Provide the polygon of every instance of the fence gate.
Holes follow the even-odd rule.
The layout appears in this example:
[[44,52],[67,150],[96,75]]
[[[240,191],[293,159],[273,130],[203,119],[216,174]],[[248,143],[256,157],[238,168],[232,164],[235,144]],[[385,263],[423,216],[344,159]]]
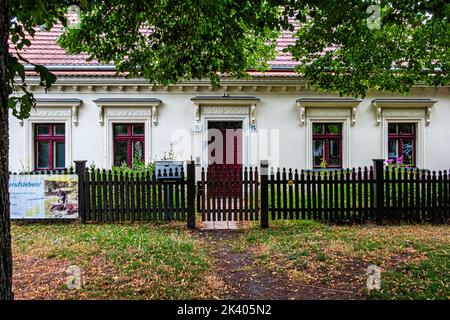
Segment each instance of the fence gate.
[[258,168],[246,167],[242,170],[224,166],[218,167],[210,167],[208,169],[202,168],[201,175],[201,179],[198,183],[198,190],[197,209],[202,215],[202,221],[250,221],[259,220],[260,197],[259,194],[259,177]]

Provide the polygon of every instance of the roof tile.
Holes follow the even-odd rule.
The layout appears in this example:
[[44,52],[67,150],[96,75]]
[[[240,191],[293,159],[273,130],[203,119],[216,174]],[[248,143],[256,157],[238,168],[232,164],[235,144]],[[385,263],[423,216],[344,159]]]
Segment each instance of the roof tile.
[[[61,26],[57,25],[49,31],[41,31],[38,27],[32,41],[32,45],[21,50],[20,54],[31,63],[36,64],[50,65],[90,66],[88,65],[96,66],[101,65],[97,60],[87,61],[88,55],[84,54],[73,55],[67,54],[63,48],[59,47],[56,43],[57,38],[61,35],[62,31]],[[255,76],[289,76],[294,74],[294,70],[289,70],[289,67],[293,67],[299,63],[293,61],[290,53],[282,52],[289,45],[295,44],[295,40],[292,36],[292,33],[284,31],[277,41],[276,48],[278,54],[275,60],[269,62],[269,66],[280,67],[286,67],[288,70],[278,71],[258,72],[250,70],[249,74]],[[117,73],[109,71],[62,71],[60,72],[52,72],[56,75],[63,76],[113,76]],[[11,42],[10,47],[12,52],[14,51]]]

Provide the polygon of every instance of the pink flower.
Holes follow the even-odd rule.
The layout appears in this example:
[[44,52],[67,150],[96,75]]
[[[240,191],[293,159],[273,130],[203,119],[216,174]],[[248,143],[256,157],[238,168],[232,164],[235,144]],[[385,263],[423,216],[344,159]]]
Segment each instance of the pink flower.
[[401,156],[397,158],[396,162],[400,164],[404,163],[403,162],[403,156]]

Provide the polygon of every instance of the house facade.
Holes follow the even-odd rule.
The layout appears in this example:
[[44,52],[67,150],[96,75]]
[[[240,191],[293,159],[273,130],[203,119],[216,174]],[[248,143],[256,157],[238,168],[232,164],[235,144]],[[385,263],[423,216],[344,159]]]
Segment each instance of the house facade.
[[[124,163],[131,165],[136,156],[147,162],[160,159],[170,150],[174,151],[178,160],[194,160],[198,167],[206,167],[213,162],[237,163],[242,166],[255,166],[262,160],[269,160],[272,166],[305,169],[323,168],[345,168],[371,165],[374,158],[392,159],[408,165],[436,170],[448,169],[450,154],[450,88],[415,85],[407,96],[373,90],[363,99],[344,98],[331,94],[320,93],[307,87],[302,78],[294,72],[295,65],[288,54],[282,53],[271,64],[273,69],[264,73],[249,71],[251,78],[240,80],[223,78],[219,88],[213,88],[208,80],[189,81],[169,86],[156,86],[143,79],[130,79],[116,74],[113,66],[86,61],[86,56],[68,56],[55,43],[58,31],[38,32],[33,44],[24,54],[31,62],[45,64],[59,79],[47,92],[38,86],[38,79],[31,74],[28,81],[38,103],[29,118],[22,121],[10,116],[10,170],[15,172],[45,169],[57,169],[71,166],[74,160],[86,160],[97,167],[106,168]],[[279,50],[288,45],[291,40],[282,37],[279,41]]]

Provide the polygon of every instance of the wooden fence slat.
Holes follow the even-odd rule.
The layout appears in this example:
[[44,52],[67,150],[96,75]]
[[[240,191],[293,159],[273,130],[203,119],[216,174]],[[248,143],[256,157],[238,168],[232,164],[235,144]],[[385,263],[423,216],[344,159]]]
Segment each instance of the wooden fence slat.
[[310,186],[312,197],[311,201],[312,203],[312,218],[315,220],[317,220],[317,195],[318,191],[317,190],[318,184],[316,180],[316,172],[312,171],[311,172],[311,186]]
[[298,169],[295,169],[294,174],[294,191],[295,209],[295,219],[299,219],[299,218],[300,210],[299,212],[300,207],[300,203],[299,184],[299,178]]
[[293,190],[294,188],[293,173],[291,168],[289,168],[288,171],[288,178],[289,182],[288,187],[288,217],[289,219],[293,219],[294,199]]
[[[369,209],[370,215],[370,217],[373,221],[375,218],[375,203],[374,190],[375,186],[374,183],[368,183],[369,187],[370,205],[370,211]],[[369,180],[372,181],[374,180],[374,170],[373,166],[370,166],[369,169]]]
[[364,221],[366,221],[370,218],[369,201],[369,175],[367,166],[365,166],[363,170],[363,181],[364,179],[363,186],[363,194],[364,212]]
[[158,195],[157,182],[157,172],[154,171],[152,175],[152,182],[151,186],[152,192],[151,212],[150,217],[151,220],[158,220],[158,213],[157,209],[158,205],[158,198],[157,193]]
[[269,209],[271,213],[271,216],[272,220],[275,220],[276,216],[275,217],[276,211],[275,205],[276,207],[275,185],[276,181],[275,180],[275,174],[274,169],[275,168],[271,167],[271,171],[269,179],[269,188],[270,190],[269,195],[270,193]]
[[188,185],[186,180],[185,173],[183,168],[181,168],[180,178],[181,182],[181,189],[180,193],[181,197],[181,219],[183,220],[187,219],[187,193]]
[[311,173],[308,169],[305,174],[306,174],[306,185],[307,209],[307,216],[308,220],[311,220],[312,218],[312,199],[311,195],[312,191],[311,184]]
[[233,219],[237,222],[240,218],[240,206],[242,203],[242,168],[241,170],[235,171],[234,174],[233,183],[233,187],[236,188],[236,195],[233,199],[233,212],[234,210]]
[[340,207],[338,218],[339,223],[343,222],[344,218],[345,210],[345,186],[344,169],[340,169],[339,172],[339,178],[340,176],[339,184],[340,202],[339,209]]
[[254,181],[254,209],[253,207],[254,213],[254,217],[257,222],[260,218],[259,217],[259,211],[260,207],[259,202],[259,172],[258,167],[255,167],[254,176],[255,174]]
[[85,199],[85,221],[90,221],[92,220],[91,213],[91,198],[92,200],[91,191],[91,178],[89,170],[89,168],[86,168],[84,174],[84,180],[85,184],[84,188],[85,194],[84,193]]
[[282,182],[283,180],[281,192],[282,192],[282,203],[283,219],[287,220],[288,210],[287,204],[288,206],[287,199],[287,185],[286,180],[287,182],[287,177],[286,168],[283,168],[282,171]]
[[125,209],[126,211],[125,206],[125,179],[124,174],[123,172],[119,172],[119,178],[120,196],[120,219],[121,221],[125,221],[125,214],[126,216]]
[[357,202],[358,193],[357,186],[358,186],[357,182],[356,173],[356,169],[352,167],[351,174],[351,192],[352,190],[351,198],[352,202],[351,206],[350,219],[351,222],[357,222],[358,217]]
[[114,203],[114,197],[115,193],[113,191],[112,175],[112,171],[108,169],[107,174],[107,188],[106,192],[108,193],[108,209],[110,220],[114,222],[115,220],[115,211],[113,203]]
[[[161,181],[157,179],[156,183],[157,185],[157,203],[158,209],[157,220],[161,221],[164,220],[163,203],[163,194],[164,190],[163,189],[163,185]],[[159,169],[158,172],[158,177],[164,176],[163,175],[163,171],[162,173]]]
[[324,219],[329,222],[331,219],[333,207],[333,192],[332,177],[332,173],[328,171],[327,171],[324,178],[325,182],[324,194],[325,208],[325,215]]
[[244,201],[243,205],[244,209],[244,218],[247,222],[249,217],[248,214],[248,209],[247,211],[249,201],[248,196],[248,170],[246,166],[244,169],[244,181],[243,185],[244,189]]
[[125,176],[125,209],[126,221],[130,221],[131,219],[131,204],[130,193],[131,189],[130,184],[130,174],[126,172],[125,172],[124,178]]
[[444,197],[442,201],[444,206],[443,207],[444,212],[442,217],[443,221],[446,221],[448,218],[448,210],[449,206],[448,203],[450,199],[449,200],[448,193],[448,174],[447,170],[444,170],[444,178],[442,183],[443,183],[444,190],[443,191],[443,197]]
[[103,221],[102,210],[102,188],[101,173],[100,169],[97,169],[96,172],[96,185],[97,203],[96,210],[97,218],[97,222],[99,222]]
[[437,217],[437,187],[436,189],[437,184],[437,180],[436,171],[433,171],[432,174],[432,182],[431,180],[432,188],[432,193],[431,206],[432,218],[431,218],[433,222],[436,221]]
[[345,203],[345,216],[344,221],[348,222],[351,221],[351,216],[350,218],[351,212],[351,199],[350,201],[351,193],[351,186],[350,175],[350,171],[351,170],[347,169],[345,171],[345,192],[346,198]]
[[356,213],[357,211],[357,222],[359,223],[363,223],[364,221],[364,207],[362,199],[363,199],[363,195],[362,184],[363,186],[362,179],[363,179],[362,172],[362,168],[358,167],[357,175],[356,180],[357,178],[357,209],[355,208]]
[[210,219],[206,219],[206,212],[210,211],[209,210],[209,201],[207,201],[206,189],[206,185],[205,180],[206,182],[205,171],[203,167],[201,170],[201,191],[203,195],[202,199],[201,197],[202,205],[202,213],[201,211],[202,217],[202,221],[205,221]]
[[419,221],[421,220],[420,203],[420,176],[421,178],[420,172],[417,168],[416,170],[414,170],[415,175],[414,176],[415,191],[414,212],[414,220],[418,222]]

